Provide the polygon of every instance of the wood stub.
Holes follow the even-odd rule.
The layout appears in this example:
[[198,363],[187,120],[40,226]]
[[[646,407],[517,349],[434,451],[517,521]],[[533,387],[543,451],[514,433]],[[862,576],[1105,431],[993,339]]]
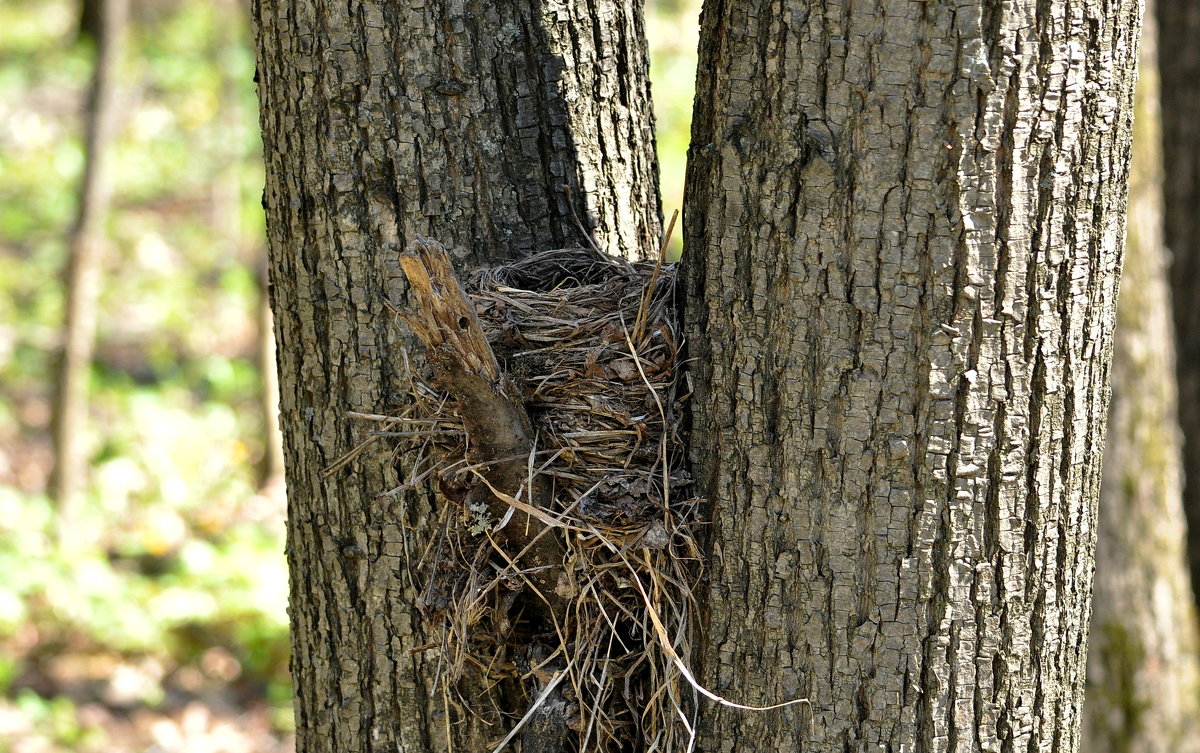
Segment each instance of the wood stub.
[[404,318],[428,348],[445,354],[447,360],[457,357],[460,361],[453,370],[480,377],[494,383],[499,379],[500,369],[494,354],[486,340],[474,308],[458,281],[445,248],[435,240],[418,236],[400,256],[400,263],[418,302],[417,315]]
[[507,556],[522,555],[518,564],[548,604],[558,603],[555,589],[563,549],[544,521],[511,504],[505,497],[514,498],[528,506],[545,510],[549,492],[547,482],[529,470],[535,443],[529,417],[515,391],[510,387],[484,334],[473,304],[460,285],[444,246],[430,238],[418,238],[399,257],[415,298],[416,313],[404,318],[426,347],[434,372],[434,382],[454,400],[468,438],[467,458],[480,468],[481,479],[470,481],[467,502],[484,502],[494,522],[509,520],[496,534],[508,545]]

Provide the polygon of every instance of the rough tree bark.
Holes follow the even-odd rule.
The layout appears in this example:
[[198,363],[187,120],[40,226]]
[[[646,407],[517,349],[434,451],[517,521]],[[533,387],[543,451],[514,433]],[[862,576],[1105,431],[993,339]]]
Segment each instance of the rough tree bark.
[[419,234],[438,238],[456,254],[459,268],[507,259],[522,252],[582,243],[560,185],[571,185],[577,209],[603,248],[631,254],[653,248],[661,228],[640,2],[629,0],[591,2],[433,1],[414,3],[256,0],[254,7],[266,166],[270,267],[278,349],[289,508],[288,539],[298,751],[485,751],[508,731],[448,714],[448,688],[433,683],[439,660],[414,606],[423,585],[411,577],[409,543],[435,540],[429,494],[379,495],[396,484],[385,476],[390,451],[372,446],[343,471],[322,477],[322,469],[363,438],[346,411],[380,412],[397,404],[404,389],[401,350],[411,345],[385,310],[386,298],[403,307],[404,286],[395,253]]
[[702,722],[701,750],[930,751],[1074,751],[1077,745],[1109,361],[1120,257],[1139,6],[1132,0],[1099,3],[979,2],[951,5],[903,0],[813,3],[705,2],[685,227],[688,331],[695,367],[693,462],[702,491],[712,501],[710,618],[702,672],[709,687],[737,701],[756,704],[804,695],[813,704],[764,715],[712,709]]
[[1184,506],[1188,528],[1188,548],[1193,589],[1200,583],[1200,49],[1194,41],[1200,37],[1200,5],[1191,0],[1156,0],[1155,8],[1160,30],[1160,60],[1164,170],[1164,209],[1165,241],[1173,259],[1171,277],[1176,335],[1180,422],[1184,437]]
[[65,315],[62,350],[58,364],[52,428],[55,457],[50,486],[58,505],[60,538],[68,544],[76,539],[78,501],[87,479],[89,381],[94,347],[101,265],[110,192],[107,159],[119,115],[115,101],[115,74],[123,54],[129,0],[102,0],[92,3],[94,27],[87,31],[97,47],[85,115],[84,166],[75,221],[68,240],[69,259],[65,277]]
[[1135,108],[1125,259],[1117,313],[1110,402],[1100,498],[1094,599],[1087,665],[1083,749],[1091,753],[1200,753],[1200,641],[1188,571],[1182,500],[1181,440],[1176,410],[1173,327],[1162,226],[1162,160],[1154,24],[1148,16],[1143,30]]

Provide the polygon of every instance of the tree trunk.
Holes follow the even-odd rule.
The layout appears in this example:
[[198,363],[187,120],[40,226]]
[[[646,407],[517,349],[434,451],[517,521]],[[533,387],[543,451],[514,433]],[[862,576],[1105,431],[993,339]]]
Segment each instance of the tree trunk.
[[[487,751],[509,730],[454,713],[454,689],[434,682],[440,659],[414,605],[424,585],[412,576],[416,547],[438,539],[429,491],[384,495],[398,483],[385,473],[392,451],[377,442],[339,472],[323,476],[321,470],[364,438],[346,411],[378,413],[397,406],[406,388],[403,352],[410,344],[384,306],[389,298],[401,307],[405,289],[395,255],[418,234],[438,238],[456,255],[460,267],[510,258],[525,251],[582,244],[566,193],[605,250],[634,254],[653,248],[660,231],[652,124],[640,4],[630,0],[602,0],[596,3],[430,2],[411,4],[257,0],[258,75],[266,156],[270,271],[277,336],[289,509],[288,538],[298,751]],[[507,714],[523,712],[497,690],[494,701]]]
[[1095,753],[1200,753],[1200,643],[1188,570],[1181,495],[1181,451],[1176,408],[1173,326],[1162,231],[1162,161],[1154,25],[1148,17],[1142,38],[1129,189],[1128,228],[1112,368],[1112,388],[1100,499],[1094,602],[1088,660],[1083,751]]
[[1188,527],[1188,547],[1192,585],[1200,584],[1200,49],[1194,41],[1200,36],[1200,5],[1191,0],[1157,0],[1155,8],[1160,30],[1160,60],[1164,172],[1164,238],[1172,257],[1171,282],[1176,335],[1180,423],[1183,433],[1184,508]]
[[712,502],[710,623],[704,633],[703,676],[711,689],[738,702],[760,704],[803,695],[812,705],[759,714],[713,708],[701,724],[701,750],[928,751],[1075,751],[1078,735],[1108,374],[1121,247],[1139,8],[1137,3],[969,3],[961,6],[907,1],[807,4],[705,3],[685,227],[689,335],[695,367],[693,459],[699,485]]
[[118,117],[114,96],[114,76],[123,54],[129,0],[105,0],[92,4],[98,26],[89,33],[95,37],[96,55],[86,109],[85,160],[76,218],[68,240],[69,259],[65,277],[66,305],[62,351],[58,365],[52,426],[55,460],[49,484],[58,504],[60,538],[68,545],[76,540],[78,500],[83,491],[87,476],[89,381],[94,346],[101,265],[110,190],[106,159]]
[[259,407],[262,418],[263,456],[258,467],[258,485],[260,489],[267,490],[283,482],[284,466],[282,433],[279,426],[279,400],[280,396],[274,328],[274,321],[270,306],[269,289],[265,274],[260,274],[259,299],[256,303],[257,323],[257,362],[261,380]]

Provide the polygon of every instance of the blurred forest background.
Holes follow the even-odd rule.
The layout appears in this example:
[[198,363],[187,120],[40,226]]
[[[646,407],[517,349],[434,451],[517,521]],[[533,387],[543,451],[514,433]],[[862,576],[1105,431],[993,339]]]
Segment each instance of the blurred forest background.
[[[243,0],[131,0],[107,73],[111,130],[89,157],[88,122],[100,20],[84,11],[79,0],[5,0],[0,5],[0,574],[0,751],[282,751],[292,749],[283,521],[285,502],[272,414],[270,325],[263,294],[264,219],[260,204],[263,180],[252,32]],[[647,9],[665,212],[681,206],[695,63],[699,0],[656,0]],[[94,352],[84,358],[85,414],[63,427],[81,454],[85,475],[72,499],[59,502],[54,492],[56,388],[67,313],[69,251],[81,242],[98,251]],[[95,191],[80,202],[89,160],[98,156]]]

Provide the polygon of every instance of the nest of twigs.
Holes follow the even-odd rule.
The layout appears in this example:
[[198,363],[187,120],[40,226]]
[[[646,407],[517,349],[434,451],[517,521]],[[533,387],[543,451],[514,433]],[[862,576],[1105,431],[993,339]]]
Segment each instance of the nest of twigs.
[[[701,554],[696,542],[698,500],[689,493],[690,478],[685,470],[679,408],[687,395],[680,382],[682,340],[677,320],[674,269],[659,262],[630,262],[586,249],[546,251],[472,275],[463,285],[511,391],[525,408],[535,438],[528,458],[522,458],[529,483],[501,491],[505,499],[528,500],[537,480],[548,489],[537,512],[545,536],[557,537],[562,561],[551,579],[533,577],[523,551],[507,551],[497,533],[514,521],[504,520],[464,492],[482,478],[456,400],[432,382],[414,380],[405,433],[407,486],[434,476],[440,491],[441,534],[425,544],[420,570],[426,581],[420,604],[441,642],[441,677],[451,688],[464,677],[521,684],[527,704],[506,712],[459,693],[461,712],[486,719],[508,734],[495,750],[514,740],[553,691],[560,693],[569,751],[676,751],[689,749],[698,694],[687,670],[696,613],[693,594],[701,575]],[[541,618],[523,625],[517,600],[548,605]],[[532,642],[547,646],[539,653],[521,653]]]

